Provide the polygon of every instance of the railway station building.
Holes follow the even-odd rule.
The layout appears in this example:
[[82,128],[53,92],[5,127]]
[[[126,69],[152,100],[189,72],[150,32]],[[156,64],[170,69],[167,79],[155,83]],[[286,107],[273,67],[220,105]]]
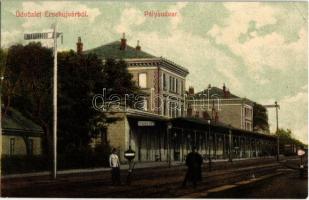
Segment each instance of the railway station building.
[[[106,139],[112,147],[117,148],[121,161],[125,163],[124,152],[131,146],[136,153],[135,161],[184,161],[187,155],[191,150],[194,145],[206,160],[209,156],[213,159],[227,159],[244,158],[264,156],[271,156],[275,154],[275,148],[276,140],[273,136],[252,132],[252,117],[247,119],[251,124],[247,126],[240,122],[237,124],[232,122],[216,120],[216,117],[213,117],[211,112],[202,112],[200,107],[193,108],[198,110],[202,117],[197,117],[191,113],[192,105],[187,103],[186,86],[186,78],[189,72],[188,69],[175,63],[165,58],[152,55],[143,51],[139,43],[134,47],[128,45],[124,34],[120,40],[100,46],[96,48],[85,51],[84,53],[95,53],[104,62],[107,58],[122,59],[127,63],[129,72],[133,75],[133,79],[145,95],[144,103],[141,109],[129,108],[122,109],[111,107],[106,113],[108,118],[117,118],[117,121],[108,125]],[[82,44],[80,38],[77,44],[77,51],[82,51]],[[101,143],[102,139],[93,140],[93,145]],[[251,109],[250,104],[240,104],[247,105]],[[239,109],[246,107],[242,106]]]
[[253,108],[254,102],[246,98],[242,98],[235,95],[230,92],[224,83],[222,89],[217,87],[212,86],[209,84],[207,89],[196,93],[194,93],[194,88],[190,87],[186,100],[188,113],[188,116],[192,116],[201,118],[205,118],[205,116],[208,116],[215,120],[228,124],[236,128],[251,131],[253,130]]

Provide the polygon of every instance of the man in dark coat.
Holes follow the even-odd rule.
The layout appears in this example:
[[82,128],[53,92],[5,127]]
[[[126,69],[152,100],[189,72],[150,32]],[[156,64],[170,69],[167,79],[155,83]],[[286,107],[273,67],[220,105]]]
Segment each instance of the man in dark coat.
[[196,147],[193,147],[192,150],[187,156],[186,160],[186,164],[188,168],[184,181],[182,185],[183,187],[186,186],[187,181],[192,182],[194,187],[196,187],[196,185],[197,181],[201,181],[202,178],[201,173],[201,166],[203,162],[203,159],[201,155],[196,151]]

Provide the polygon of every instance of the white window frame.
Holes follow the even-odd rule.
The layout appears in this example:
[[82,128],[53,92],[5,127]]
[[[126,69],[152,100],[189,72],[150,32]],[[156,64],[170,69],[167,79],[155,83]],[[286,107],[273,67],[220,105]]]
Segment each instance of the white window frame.
[[[139,73],[138,76],[138,84],[140,88],[147,88],[147,73],[145,72],[143,73]],[[141,79],[144,78],[144,80]],[[145,77],[142,77],[143,76]]]

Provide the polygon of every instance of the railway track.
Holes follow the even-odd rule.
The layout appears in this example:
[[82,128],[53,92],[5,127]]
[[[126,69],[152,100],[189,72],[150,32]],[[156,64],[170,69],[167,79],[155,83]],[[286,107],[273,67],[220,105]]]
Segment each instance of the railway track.
[[[274,172],[281,167],[278,163],[268,163],[245,167],[242,165],[236,165],[230,169],[221,170],[217,170],[210,172],[206,172],[207,166],[204,167],[203,174],[203,180],[196,189],[190,187],[180,188],[182,182],[184,177],[186,168],[183,166],[179,166],[171,168],[161,168],[136,170],[133,181],[132,186],[122,186],[116,187],[110,186],[110,173],[98,173],[88,174],[87,176],[79,175],[72,177],[67,175],[63,176],[59,176],[58,180],[53,182],[47,180],[43,180],[34,182],[30,185],[26,182],[20,185],[16,184],[5,186],[2,190],[2,196],[23,197],[119,197],[126,198],[135,197],[135,198],[142,197],[166,197],[178,197],[198,191],[202,192],[211,188],[226,184],[249,179],[253,176],[258,177],[268,174],[276,173]],[[122,172],[122,180],[125,180],[126,172]],[[37,188],[37,190],[29,189],[29,187]],[[227,166],[220,166],[224,169]]]
[[207,190],[207,189],[223,185],[229,184],[243,180],[246,180],[252,178],[253,173],[255,177],[259,177],[268,174],[275,173],[275,171],[281,167],[277,164],[272,164],[272,165],[253,167],[244,168],[240,169],[226,171],[221,173],[210,174],[208,175],[207,173],[203,175],[203,180],[195,190],[191,187],[181,188],[182,181],[184,175],[174,178],[168,178],[161,180],[150,182],[149,180],[147,184],[139,185],[134,188],[130,188],[128,191],[123,191],[122,194],[110,191],[103,196],[118,198],[123,197],[124,192],[126,193],[125,197],[131,198],[132,197],[138,198],[139,197],[145,197],[158,198],[163,197],[168,198],[182,196],[194,192]]

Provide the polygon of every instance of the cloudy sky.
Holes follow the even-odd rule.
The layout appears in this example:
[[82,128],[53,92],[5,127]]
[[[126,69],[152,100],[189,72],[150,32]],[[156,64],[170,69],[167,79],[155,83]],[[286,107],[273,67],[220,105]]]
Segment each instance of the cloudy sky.
[[[196,91],[202,90],[210,84],[220,87],[225,83],[232,93],[240,96],[249,98],[262,104],[270,104],[277,100],[281,107],[279,114],[279,126],[283,128],[291,128],[295,137],[307,143],[308,119],[308,28],[308,11],[306,2],[263,2],[237,3],[233,2],[225,3],[218,2],[206,3],[140,3],[102,2],[98,1],[82,2],[75,1],[65,2],[36,2],[4,1],[2,7],[2,45],[7,47],[15,43],[24,43],[22,33],[49,30],[51,23],[57,20],[59,29],[64,35],[64,43],[58,47],[64,49],[75,49],[77,37],[81,36],[86,50],[119,39],[124,31],[130,45],[135,46],[138,39],[143,50],[157,56],[163,56],[189,69],[190,73],[188,77],[187,86],[194,86]],[[32,12],[57,11],[87,11],[88,17],[84,18],[26,18],[16,17],[16,11]],[[177,12],[176,17],[165,17],[157,18],[144,16],[144,11],[162,11]],[[268,110],[272,132],[275,128],[275,119],[274,110]],[[45,45],[51,45],[47,41]]]

